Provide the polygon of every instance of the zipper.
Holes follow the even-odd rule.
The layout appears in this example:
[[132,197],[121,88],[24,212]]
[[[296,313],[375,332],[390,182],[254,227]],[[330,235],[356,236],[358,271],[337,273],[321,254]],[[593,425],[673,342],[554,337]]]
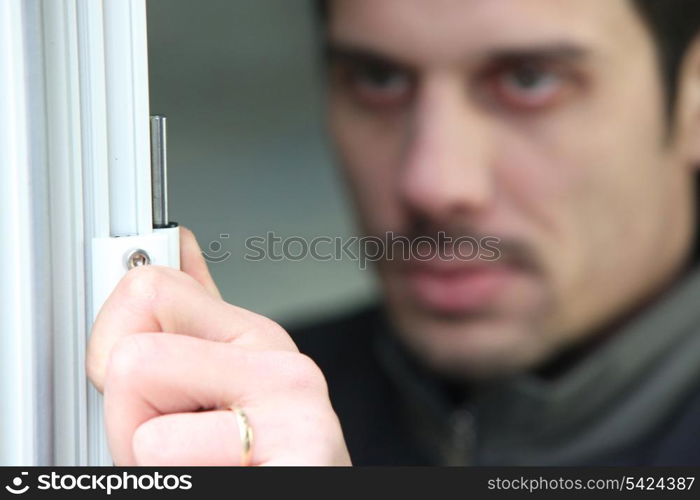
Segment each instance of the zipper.
[[452,466],[464,466],[475,465],[476,439],[476,419],[473,411],[470,405],[466,405],[453,411],[449,418],[449,437],[444,455],[445,465]]

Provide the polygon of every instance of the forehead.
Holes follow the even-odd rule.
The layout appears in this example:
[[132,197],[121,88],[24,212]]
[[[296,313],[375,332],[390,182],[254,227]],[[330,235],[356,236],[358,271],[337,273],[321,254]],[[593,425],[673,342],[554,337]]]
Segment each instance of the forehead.
[[593,49],[626,51],[638,49],[641,43],[648,43],[651,39],[631,0],[330,0],[329,34],[332,41],[381,51],[416,64],[427,64],[464,59],[483,55],[484,51],[506,49],[521,46],[554,43],[570,43]]

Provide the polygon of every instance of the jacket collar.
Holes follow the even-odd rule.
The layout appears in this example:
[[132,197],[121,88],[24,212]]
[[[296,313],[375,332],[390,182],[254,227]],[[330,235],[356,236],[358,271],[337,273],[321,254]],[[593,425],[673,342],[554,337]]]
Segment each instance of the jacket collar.
[[[395,385],[417,438],[438,463],[493,465],[565,465],[613,463],[625,456],[662,426],[669,417],[698,386],[700,375],[700,271],[696,269],[651,305],[621,326],[615,334],[559,377],[549,380],[530,373],[472,388],[462,402],[454,396],[454,389],[423,369],[397,342],[394,335],[378,334],[376,348],[380,362]],[[380,330],[389,331],[386,323]]]

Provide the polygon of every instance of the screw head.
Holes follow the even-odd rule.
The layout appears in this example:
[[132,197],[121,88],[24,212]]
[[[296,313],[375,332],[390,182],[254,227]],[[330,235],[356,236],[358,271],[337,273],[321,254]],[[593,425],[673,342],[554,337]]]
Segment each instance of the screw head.
[[136,249],[129,252],[126,257],[126,266],[128,270],[138,267],[148,265],[152,262],[149,255],[145,250],[141,249]]

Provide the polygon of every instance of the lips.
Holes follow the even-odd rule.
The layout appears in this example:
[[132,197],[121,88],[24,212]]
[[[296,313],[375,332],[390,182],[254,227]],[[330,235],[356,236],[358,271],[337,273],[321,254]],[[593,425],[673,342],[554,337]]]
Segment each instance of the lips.
[[457,265],[441,262],[412,264],[404,269],[406,288],[411,297],[423,307],[441,313],[458,314],[476,313],[491,306],[516,278],[519,272],[515,267],[504,264],[463,264]]

